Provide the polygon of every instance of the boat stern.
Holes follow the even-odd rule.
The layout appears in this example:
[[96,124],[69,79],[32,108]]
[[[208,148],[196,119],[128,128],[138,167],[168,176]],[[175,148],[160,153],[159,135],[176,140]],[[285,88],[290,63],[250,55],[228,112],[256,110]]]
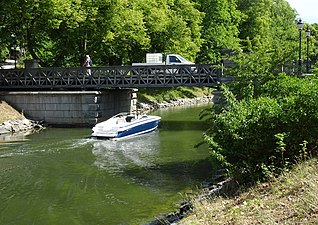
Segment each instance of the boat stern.
[[113,138],[117,136],[118,134],[118,128],[114,127],[107,126],[98,124],[97,124],[92,128],[92,132],[93,131],[91,135],[92,137],[109,138]]

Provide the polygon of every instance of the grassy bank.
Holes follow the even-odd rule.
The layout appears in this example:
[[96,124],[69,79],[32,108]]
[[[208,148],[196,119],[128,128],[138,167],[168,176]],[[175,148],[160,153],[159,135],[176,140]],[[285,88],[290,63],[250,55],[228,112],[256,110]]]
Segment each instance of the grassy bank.
[[195,203],[194,209],[194,213],[180,223],[184,225],[239,224],[317,224],[318,218],[318,159],[312,159],[304,163],[296,164],[292,170],[283,174],[278,178],[269,182],[259,184],[247,191],[234,198],[226,198],[220,197]]
[[21,114],[18,112],[13,108],[5,102],[0,100],[0,124],[7,120],[12,120],[21,118]]
[[191,98],[200,97],[204,96],[211,95],[212,88],[204,87],[177,87],[175,88],[153,88],[151,89],[147,88],[143,89],[139,89],[138,95],[138,101],[141,102],[147,103],[154,102],[160,103],[164,101],[175,100],[179,98]]

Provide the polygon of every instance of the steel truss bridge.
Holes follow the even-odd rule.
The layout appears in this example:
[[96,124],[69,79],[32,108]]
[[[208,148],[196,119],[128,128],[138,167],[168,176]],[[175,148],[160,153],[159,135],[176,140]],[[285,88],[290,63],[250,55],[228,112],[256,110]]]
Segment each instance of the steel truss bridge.
[[138,66],[120,66],[98,67],[93,67],[89,69],[79,67],[71,68],[38,68],[16,69],[0,69],[0,90],[10,91],[21,90],[71,90],[96,90],[108,88],[140,88],[163,87],[190,86],[216,86],[222,75],[222,70],[220,66],[207,64],[207,65],[196,64],[194,65],[178,65]]

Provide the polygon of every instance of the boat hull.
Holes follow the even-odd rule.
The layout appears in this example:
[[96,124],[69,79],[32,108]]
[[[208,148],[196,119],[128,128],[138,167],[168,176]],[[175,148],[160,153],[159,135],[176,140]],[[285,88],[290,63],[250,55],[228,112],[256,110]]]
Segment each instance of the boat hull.
[[135,136],[151,132],[155,130],[158,126],[159,124],[159,120],[156,120],[152,121],[138,125],[123,131],[119,132],[118,133],[117,137],[114,138],[122,138]]
[[151,116],[143,115],[137,119],[132,122],[118,122],[123,120],[121,117],[115,116],[108,120],[96,125],[93,129],[92,137],[96,138],[113,139],[119,139],[131,137],[136,136],[154,131],[159,125],[161,117],[157,116]]

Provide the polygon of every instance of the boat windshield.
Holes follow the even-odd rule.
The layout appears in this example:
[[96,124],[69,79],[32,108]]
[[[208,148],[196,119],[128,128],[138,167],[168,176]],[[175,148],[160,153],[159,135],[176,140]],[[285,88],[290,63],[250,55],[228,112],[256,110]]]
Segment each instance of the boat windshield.
[[124,117],[128,115],[128,113],[120,113],[116,115],[115,114],[114,118]]

